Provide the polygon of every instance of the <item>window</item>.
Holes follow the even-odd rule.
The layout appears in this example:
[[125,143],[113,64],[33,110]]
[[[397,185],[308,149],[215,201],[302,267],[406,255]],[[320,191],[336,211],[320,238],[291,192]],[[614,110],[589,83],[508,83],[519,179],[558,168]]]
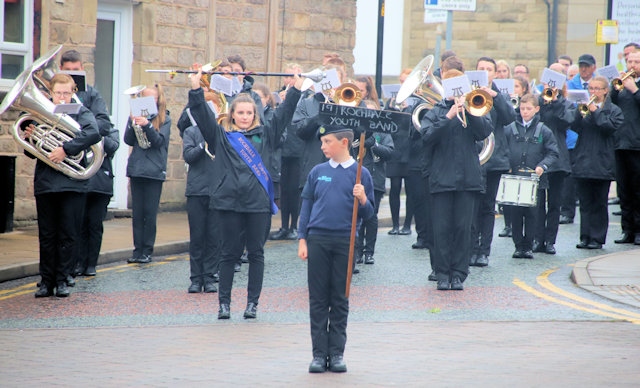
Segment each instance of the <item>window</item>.
[[0,88],[6,89],[12,85],[15,78],[31,63],[33,32],[33,1],[27,0],[3,0],[0,11],[0,25],[3,26],[0,30]]

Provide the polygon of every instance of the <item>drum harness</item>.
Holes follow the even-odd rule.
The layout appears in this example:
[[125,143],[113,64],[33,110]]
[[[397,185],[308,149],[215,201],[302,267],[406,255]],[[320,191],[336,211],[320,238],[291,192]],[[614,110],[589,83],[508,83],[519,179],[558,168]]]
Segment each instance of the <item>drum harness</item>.
[[[536,126],[535,130],[532,137],[521,136],[518,130],[517,126],[515,122],[513,122],[509,125],[514,136],[517,142],[525,142],[526,144],[525,148],[521,156],[521,168],[516,172],[512,172],[518,175],[528,175],[533,171],[526,167],[526,160],[529,144],[535,144],[536,140],[539,136],[544,123],[539,121]],[[525,129],[525,136],[526,134],[526,127]]]

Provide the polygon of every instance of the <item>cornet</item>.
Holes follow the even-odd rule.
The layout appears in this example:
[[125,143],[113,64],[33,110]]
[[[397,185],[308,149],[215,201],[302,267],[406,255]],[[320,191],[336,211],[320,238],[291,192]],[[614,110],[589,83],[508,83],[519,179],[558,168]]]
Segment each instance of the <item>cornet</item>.
[[[142,127],[136,124],[132,120],[132,125],[139,147],[143,149],[147,149],[151,147],[151,144],[148,139]],[[131,96],[131,98],[136,98],[140,96],[140,93],[147,87],[144,85],[138,85],[126,89],[123,93]]]
[[630,77],[636,78],[636,74],[634,70],[630,70],[621,77],[620,78],[616,78],[611,81],[611,87],[616,90],[619,91],[624,90],[623,81]]
[[595,102],[596,98],[594,94],[587,103],[583,103],[578,105],[578,110],[580,114],[581,114],[583,118],[587,116],[590,113],[589,106],[590,105]]
[[542,96],[545,104],[551,103],[557,96],[558,94],[558,89],[556,88],[552,88],[548,87],[543,89]]

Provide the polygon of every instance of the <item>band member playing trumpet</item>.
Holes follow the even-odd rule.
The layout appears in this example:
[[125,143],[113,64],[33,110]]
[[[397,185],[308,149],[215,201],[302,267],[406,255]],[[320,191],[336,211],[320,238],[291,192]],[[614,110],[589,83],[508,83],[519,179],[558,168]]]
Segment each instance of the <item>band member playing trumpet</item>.
[[572,167],[572,173],[576,181],[577,190],[580,203],[580,241],[576,247],[583,249],[600,249],[606,241],[608,222],[608,196],[610,183],[615,177],[615,157],[614,148],[615,134],[623,127],[624,117],[620,108],[607,99],[609,89],[608,80],[603,77],[594,77],[589,83],[588,90],[594,98],[592,103],[588,105],[588,114],[575,113],[575,127],[579,134],[574,153],[574,161]]
[[[421,121],[421,134],[424,144],[424,153],[429,170],[429,185],[432,203],[433,243],[431,250],[433,268],[437,281],[437,290],[463,290],[463,281],[467,278],[471,243],[471,226],[474,203],[478,194],[483,188],[480,164],[476,148],[476,141],[481,141],[491,134],[492,128],[491,121],[488,116],[467,115],[467,124],[465,128],[457,117],[465,108],[462,101],[451,97],[437,103],[433,108],[427,112]],[[461,71],[453,69],[443,72],[443,79],[463,75]]]
[[[61,297],[69,296],[66,280],[70,274],[76,244],[87,190],[87,181],[72,179],[38,159],[34,175],[34,191],[36,202],[40,259],[39,265],[41,278],[39,287],[35,294],[36,298],[55,295]],[[53,163],[60,163],[69,155],[76,155],[101,140],[94,114],[82,105],[77,114],[70,115],[81,127],[80,132],[71,140],[52,150],[48,157]],[[70,104],[75,90],[75,83],[71,76],[64,74],[56,74],[50,81],[51,94],[54,104]],[[23,130],[27,139],[36,129],[37,123],[31,123]]]
[[277,108],[271,121],[265,126],[260,124],[256,104],[249,95],[238,95],[231,105],[229,115],[220,125],[206,104],[200,82],[202,76],[201,65],[194,64],[198,73],[190,75],[191,85],[188,108],[203,136],[216,158],[214,165],[215,175],[211,196],[210,206],[216,209],[222,227],[218,319],[230,319],[231,288],[234,276],[234,266],[241,256],[245,245],[248,253],[249,267],[246,308],[244,312],[244,319],[256,318],[259,299],[262,289],[264,270],[264,247],[270,227],[271,217],[277,210],[274,200],[273,185],[265,163],[280,141],[284,129],[290,122],[299,97],[302,79],[297,76],[295,87],[290,89],[284,104]]
[[617,187],[622,215],[621,224],[623,233],[621,238],[614,242],[619,243],[633,243],[640,246],[640,136],[640,95],[639,91],[640,83],[640,51],[636,50],[628,54],[626,62],[628,71],[634,70],[635,77],[628,77],[622,81],[623,89],[619,90],[615,89],[611,91],[611,99],[622,111],[624,115],[624,125],[616,133],[616,171]]

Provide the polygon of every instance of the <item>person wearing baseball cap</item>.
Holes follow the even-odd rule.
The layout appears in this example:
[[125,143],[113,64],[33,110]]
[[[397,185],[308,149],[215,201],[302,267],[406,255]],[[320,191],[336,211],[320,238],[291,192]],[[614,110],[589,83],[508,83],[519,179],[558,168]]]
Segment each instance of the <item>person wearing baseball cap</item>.
[[579,73],[573,78],[568,82],[567,87],[569,90],[574,89],[582,89],[586,90],[589,82],[593,77],[596,67],[596,61],[593,55],[589,54],[582,54],[578,60],[579,69]]

